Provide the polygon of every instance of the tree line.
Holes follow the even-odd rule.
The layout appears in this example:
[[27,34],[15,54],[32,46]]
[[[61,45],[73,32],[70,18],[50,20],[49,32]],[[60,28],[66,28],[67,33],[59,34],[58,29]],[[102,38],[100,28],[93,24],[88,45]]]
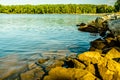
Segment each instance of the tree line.
[[69,14],[75,14],[90,13],[111,13],[115,11],[115,7],[113,6],[103,5],[99,5],[83,4],[45,4],[47,5],[43,4],[45,5],[10,5],[4,6],[6,5],[0,5],[0,13],[8,13],[9,15],[9,13],[13,14],[11,13],[16,14],[16,13],[23,14],[25,13],[30,14],[50,14],[54,13],[59,14],[66,14],[64,13]]
[[114,5],[115,9],[116,12],[120,12],[120,0],[117,0]]

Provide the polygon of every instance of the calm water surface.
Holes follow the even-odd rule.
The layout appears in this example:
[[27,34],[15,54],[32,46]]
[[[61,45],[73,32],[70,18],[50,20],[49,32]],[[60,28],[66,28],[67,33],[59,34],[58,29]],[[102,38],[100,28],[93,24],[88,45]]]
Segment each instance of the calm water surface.
[[88,33],[81,32],[77,30],[76,24],[80,23],[81,22],[89,22],[90,20],[94,20],[97,16],[84,15],[68,14],[29,14],[0,14],[0,57],[3,57],[7,55],[16,54],[28,54],[41,53],[47,51],[67,50],[68,50],[72,52],[79,53],[88,50],[89,46],[89,42],[99,37],[100,36],[92,36]]

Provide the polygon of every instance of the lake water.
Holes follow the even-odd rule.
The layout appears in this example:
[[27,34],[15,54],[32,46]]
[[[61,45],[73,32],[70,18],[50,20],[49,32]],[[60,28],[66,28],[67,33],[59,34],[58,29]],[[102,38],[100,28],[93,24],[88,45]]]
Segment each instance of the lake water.
[[88,22],[95,19],[97,16],[72,14],[0,14],[0,57],[4,57],[8,55],[15,54],[29,54],[42,53],[48,51],[69,50],[68,51],[76,53],[80,53],[89,49],[89,42],[99,37],[100,36],[92,36],[88,33],[78,31],[76,25],[77,24],[83,22]]
[[[95,19],[97,16],[84,15],[68,14],[0,14],[0,78],[9,78],[10,75],[14,75],[14,74],[18,75],[15,72],[25,71],[23,70],[33,63],[35,63],[38,59],[45,58],[50,58],[48,57],[56,58],[60,58],[68,55],[73,54],[81,53],[89,49],[89,45],[90,41],[94,40],[100,36],[92,36],[88,33],[78,31],[78,27],[76,27],[76,24],[83,22],[88,22]],[[8,80],[12,80],[14,79],[10,79]]]

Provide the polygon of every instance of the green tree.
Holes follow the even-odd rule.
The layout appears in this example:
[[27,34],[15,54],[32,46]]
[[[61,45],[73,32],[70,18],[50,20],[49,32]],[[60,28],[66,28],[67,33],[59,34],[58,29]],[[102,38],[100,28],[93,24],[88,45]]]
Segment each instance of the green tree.
[[114,6],[116,11],[120,11],[120,0],[118,0],[116,1]]

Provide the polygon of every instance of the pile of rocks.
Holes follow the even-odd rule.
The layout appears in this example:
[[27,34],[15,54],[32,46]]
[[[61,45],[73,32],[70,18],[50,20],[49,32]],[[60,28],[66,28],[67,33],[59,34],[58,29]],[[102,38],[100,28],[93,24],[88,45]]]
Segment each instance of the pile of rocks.
[[[113,16],[109,15],[105,16],[96,18],[96,20],[88,24],[82,23],[80,25],[79,30],[87,32],[96,33],[98,33],[103,37],[101,38],[91,42],[91,44],[90,51],[82,53],[83,54],[67,56],[47,59],[41,59],[39,60],[30,67],[31,70],[21,74],[21,80],[89,80],[87,79],[94,80],[119,80],[120,78],[120,36],[119,32],[120,26],[118,25],[120,20],[118,16],[112,15]],[[114,26],[114,30],[113,28],[110,28]],[[109,32],[109,33],[107,32],[108,30]],[[39,69],[38,67],[39,65]]]
[[120,21],[120,16],[118,15],[106,15],[102,17],[98,17],[93,21],[92,21],[89,23],[88,24],[82,23],[79,25],[77,26],[79,26],[78,30],[86,32],[95,33],[99,33],[100,35],[100,36],[104,37],[106,35],[106,31],[108,34],[108,30],[110,34],[111,33],[116,36],[116,35],[120,34],[120,25],[119,27]]
[[19,77],[10,79],[12,78],[9,77],[8,79],[3,79],[6,80],[89,80],[87,79],[94,80],[119,80],[120,78],[120,53],[117,49],[113,48],[112,48],[105,54],[100,51],[91,51],[85,52],[81,54],[77,55],[74,54],[70,56],[54,58],[54,57],[44,59],[40,59],[34,63],[28,65],[28,70],[24,71],[25,72],[20,73]]
[[99,33],[102,37],[91,42],[90,52],[91,51],[100,50],[105,53],[109,50],[114,47],[115,48],[120,51],[120,16],[114,15],[108,15],[101,17],[97,17],[95,21],[90,22],[90,23],[82,25],[84,24],[82,22],[79,28],[80,31],[88,32],[93,33]]
[[119,80],[120,78],[120,52],[118,51],[114,48],[112,48],[112,49],[107,52],[109,53],[103,54],[101,52],[95,51],[89,51],[78,55],[78,57],[74,58],[70,58],[67,60],[64,61],[68,62],[68,66],[66,67],[61,66],[53,68],[49,71],[48,75],[44,77],[44,80],[89,80],[87,79],[92,80]]

